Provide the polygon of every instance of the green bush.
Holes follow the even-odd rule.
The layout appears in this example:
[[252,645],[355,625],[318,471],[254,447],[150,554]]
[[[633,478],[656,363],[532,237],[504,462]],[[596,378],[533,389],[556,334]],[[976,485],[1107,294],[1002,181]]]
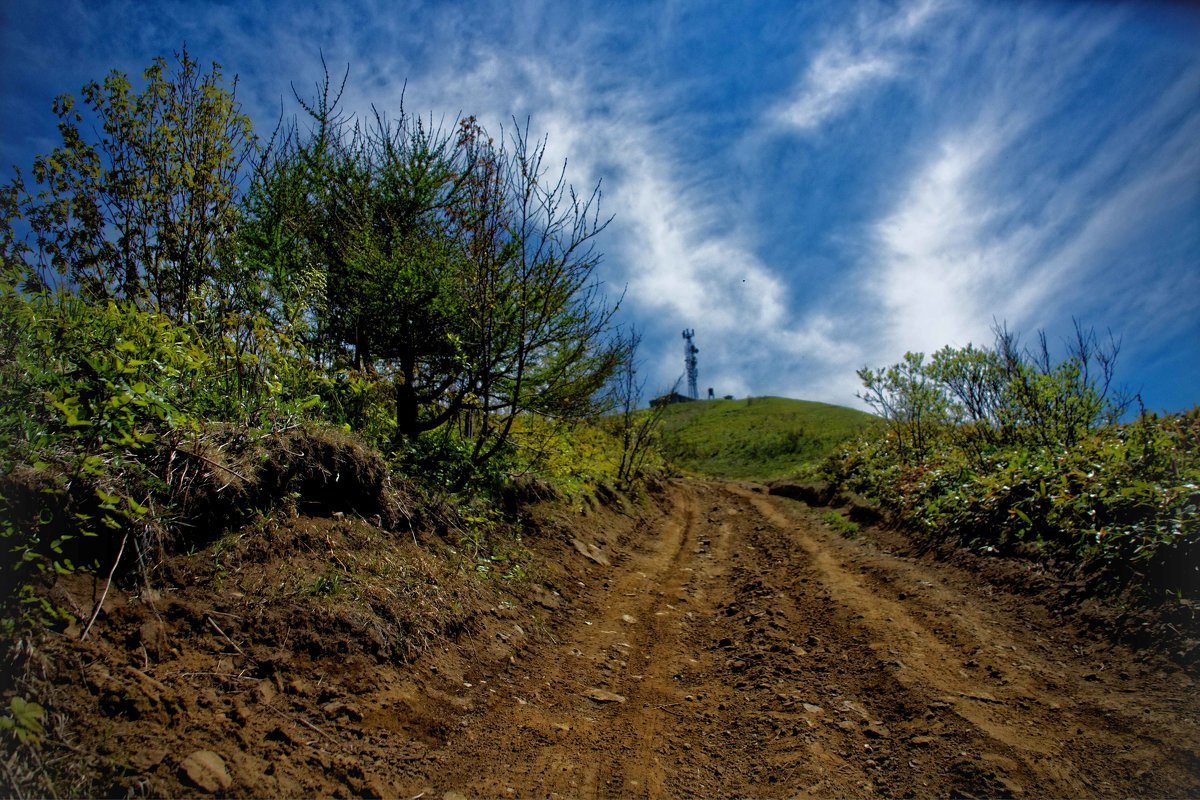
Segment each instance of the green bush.
[[[584,485],[597,481],[606,462],[572,457],[599,449],[585,423],[602,407],[597,398],[624,349],[612,326],[616,308],[599,283],[600,187],[582,195],[554,176],[544,141],[519,128],[496,142],[470,117],[451,130],[433,129],[402,109],[394,125],[380,112],[372,123],[341,115],[329,86],[301,115],[313,128],[293,118],[262,148],[217,65],[206,75],[184,50],[173,62],[156,58],[137,86],[118,71],[54,102],[62,144],[34,161],[30,187],[20,172],[0,189],[0,551],[0,615],[6,620],[51,616],[34,584],[56,572],[113,567],[147,578],[170,540],[180,543],[189,523],[230,522],[257,487],[226,463],[259,451],[254,446],[315,419],[354,433],[393,458],[394,465],[438,491],[470,489],[497,496],[512,473],[542,470]],[[213,470],[239,486],[217,498],[192,491],[213,484]],[[271,462],[282,483],[297,470]]]
[[1130,590],[1149,599],[1170,594],[1200,597],[1200,409],[1185,414],[1162,417],[1146,414],[1131,424],[1095,429],[1070,448],[1015,445],[996,447],[981,459],[947,440],[918,465],[901,464],[886,441],[866,437],[830,456],[824,467],[824,477],[833,483],[875,497],[899,519],[931,540],[956,542],[990,552],[1036,554],[1081,566],[1098,575],[1115,591]]
[[942,348],[927,363],[919,352],[887,370],[862,368],[863,399],[887,420],[886,434],[865,436],[827,457],[820,471],[835,487],[844,487],[878,499],[899,520],[932,541],[952,541],[985,551],[1034,555],[1083,568],[1114,591],[1129,591],[1148,600],[1168,594],[1198,596],[1200,587],[1200,410],[1162,417],[1144,413],[1133,423],[1116,424],[1128,404],[1110,392],[1119,344],[1111,339],[1105,344],[1077,324],[1061,361],[1054,363],[1044,333],[1034,349],[1019,349],[1017,336],[998,326],[994,348]]
[[[233,426],[250,437],[298,421],[314,401],[283,384],[285,355],[239,352],[231,337],[201,337],[193,327],[122,301],[91,303],[74,294],[23,294],[10,283],[0,287],[0,330],[6,335],[0,355],[0,505],[5,523],[0,533],[5,554],[0,609],[9,618],[31,603],[30,583],[39,576],[109,565],[125,552],[124,566],[142,574],[154,565],[174,524],[174,508],[184,460],[197,457],[196,446],[215,425]],[[256,388],[238,393],[226,383],[231,374],[253,375]]]

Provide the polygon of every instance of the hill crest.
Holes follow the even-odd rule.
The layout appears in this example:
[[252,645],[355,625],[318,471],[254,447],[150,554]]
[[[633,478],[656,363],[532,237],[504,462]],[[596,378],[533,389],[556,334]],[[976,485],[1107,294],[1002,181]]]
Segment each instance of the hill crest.
[[663,451],[666,458],[683,471],[707,477],[764,481],[806,474],[839,444],[871,424],[876,419],[866,412],[825,403],[771,396],[726,400],[704,400],[670,405],[665,410],[663,422]]

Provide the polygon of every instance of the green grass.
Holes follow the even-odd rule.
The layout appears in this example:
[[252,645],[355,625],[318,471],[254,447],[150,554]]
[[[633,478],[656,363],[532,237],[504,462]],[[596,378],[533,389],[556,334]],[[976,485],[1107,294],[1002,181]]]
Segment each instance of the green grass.
[[663,422],[663,455],[678,468],[701,476],[764,481],[803,474],[841,443],[876,420],[865,412],[821,403],[772,397],[737,400],[696,401],[669,406]]

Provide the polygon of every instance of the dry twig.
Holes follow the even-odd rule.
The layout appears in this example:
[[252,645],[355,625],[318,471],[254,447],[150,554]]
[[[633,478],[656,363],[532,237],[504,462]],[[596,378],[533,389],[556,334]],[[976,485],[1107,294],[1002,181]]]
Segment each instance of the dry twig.
[[124,552],[129,536],[128,531],[126,531],[116,558],[108,575],[104,590],[99,600],[96,605],[92,615],[80,638],[81,641],[85,640],[99,614],[112,583],[115,572]]

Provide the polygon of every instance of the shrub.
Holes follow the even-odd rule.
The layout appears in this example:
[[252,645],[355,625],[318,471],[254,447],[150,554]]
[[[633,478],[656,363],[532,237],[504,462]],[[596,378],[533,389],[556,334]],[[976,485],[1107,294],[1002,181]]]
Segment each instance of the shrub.
[[1128,589],[1149,599],[1170,594],[1200,596],[1200,447],[1200,409],[1185,414],[1162,417],[1147,414],[1130,424],[1097,429],[1070,448],[1011,445],[995,449],[980,461],[949,442],[931,453],[920,466],[899,465],[886,445],[866,438],[840,451],[827,461],[822,475],[833,483],[877,498],[898,518],[931,540],[956,542],[991,552],[1043,554],[1089,569],[1116,591]]
[[927,364],[921,354],[907,354],[903,362],[887,369],[860,369],[866,400],[889,423],[885,436],[866,435],[827,458],[821,474],[835,486],[848,488],[878,499],[898,519],[933,541],[954,541],[989,551],[1031,553],[1056,558],[1088,569],[1115,590],[1129,590],[1148,599],[1168,594],[1200,594],[1200,410],[1162,417],[1144,413],[1131,424],[1116,424],[1127,403],[1110,393],[1119,343],[1104,344],[1077,324],[1064,358],[1054,364],[1043,333],[1036,348],[1020,350],[1016,335],[997,327],[994,348],[942,348]]
[[[214,429],[234,428],[250,439],[299,420],[314,401],[283,385],[278,367],[287,361],[287,355],[239,353],[231,339],[199,337],[194,327],[119,300],[93,304],[74,294],[22,294],[10,283],[0,287],[0,329],[7,334],[0,357],[0,505],[4,510],[3,546],[7,552],[1,610],[9,618],[31,598],[30,581],[43,574],[112,565],[125,557],[124,566],[143,576],[155,564],[174,525],[177,495],[188,490],[183,479],[187,459],[202,459],[200,441]],[[229,392],[222,380],[232,372],[257,375],[258,389],[240,394]]]

